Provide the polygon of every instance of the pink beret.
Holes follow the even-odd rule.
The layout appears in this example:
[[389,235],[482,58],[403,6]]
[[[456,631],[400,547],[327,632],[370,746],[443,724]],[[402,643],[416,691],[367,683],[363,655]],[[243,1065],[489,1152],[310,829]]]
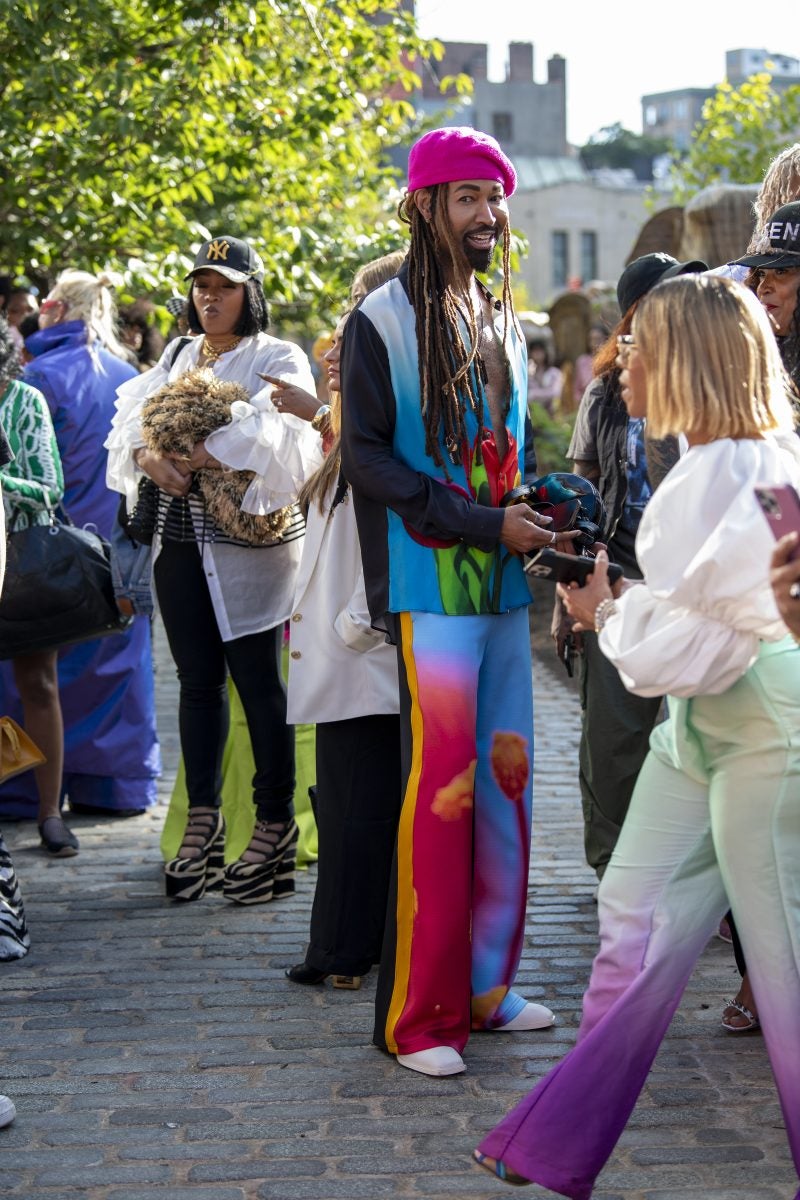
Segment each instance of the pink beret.
[[408,170],[408,186],[410,191],[443,183],[465,180],[490,180],[502,183],[507,198],[515,191],[517,180],[515,169],[494,138],[469,127],[451,127],[431,131],[420,138],[411,149]]

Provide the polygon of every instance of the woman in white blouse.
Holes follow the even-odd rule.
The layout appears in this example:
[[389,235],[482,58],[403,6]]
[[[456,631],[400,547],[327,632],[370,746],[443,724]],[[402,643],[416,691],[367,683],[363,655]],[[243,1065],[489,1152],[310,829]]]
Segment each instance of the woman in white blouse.
[[586,1200],[627,1122],[695,962],[726,909],[728,896],[742,938],[795,1163],[800,1166],[800,688],[800,651],[779,616],[770,583],[771,535],[753,494],[755,484],[800,484],[800,455],[779,354],[764,313],[749,291],[725,278],[691,275],[660,285],[644,300],[633,325],[634,346],[622,377],[623,397],[632,416],[646,416],[652,436],[685,433],[690,447],[654,496],[642,520],[635,547],[645,580],[611,594],[603,557],[586,588],[562,591],[564,602],[582,626],[600,631],[599,643],[630,689],[641,695],[669,693],[669,719],[655,729],[624,826],[599,891],[600,942],[584,1004],[577,1045],[487,1137],[475,1153],[476,1161],[509,1183],[535,1182],[576,1200]]
[[[109,440],[108,485],[126,495],[129,510],[134,508],[143,472],[158,486],[154,550],[154,580],[161,614],[180,681],[179,726],[189,800],[189,818],[178,855],[164,866],[167,895],[187,901],[201,897],[208,886],[223,884],[226,897],[240,904],[261,903],[293,891],[297,826],[293,817],[294,739],[286,720],[286,696],[279,664],[282,626],[291,611],[304,524],[297,509],[279,539],[267,546],[252,546],[229,536],[214,525],[192,483],[195,470],[237,468],[256,472],[242,503],[242,509],[262,516],[294,503],[300,485],[321,460],[319,435],[307,422],[278,413],[260,376],[279,375],[313,392],[313,380],[307,357],[298,347],[267,335],[268,309],[263,290],[263,262],[247,243],[226,235],[203,244],[194,262],[187,314],[193,337],[176,354],[169,345],[158,365],[119,389],[116,414]],[[241,383],[251,395],[249,404],[237,404],[234,419],[197,445],[188,461],[162,456],[144,447],[140,415],[145,398],[194,367],[207,367],[222,379]],[[223,870],[224,825],[221,813],[221,766],[228,725],[226,667],[230,672],[245,709],[255,761],[253,792],[258,817],[249,847]]]

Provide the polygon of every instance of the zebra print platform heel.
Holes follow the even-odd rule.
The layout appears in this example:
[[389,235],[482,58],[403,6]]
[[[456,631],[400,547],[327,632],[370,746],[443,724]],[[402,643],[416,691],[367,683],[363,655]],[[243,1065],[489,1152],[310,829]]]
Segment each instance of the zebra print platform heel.
[[30,946],[30,939],[27,927],[22,898],[12,860],[0,832],[0,962],[11,961],[24,957]]
[[189,837],[203,839],[199,847],[200,853],[194,858],[175,857],[164,865],[166,895],[173,899],[184,901],[198,900],[208,891],[221,888],[224,875],[224,822],[221,812],[217,810],[193,813],[190,809],[184,841]]
[[279,824],[257,821],[249,849],[266,855],[262,861],[249,862],[240,858],[225,869],[223,892],[225,898],[235,903],[245,905],[263,903],[291,894],[295,889],[294,876],[299,829],[293,817],[287,822]]

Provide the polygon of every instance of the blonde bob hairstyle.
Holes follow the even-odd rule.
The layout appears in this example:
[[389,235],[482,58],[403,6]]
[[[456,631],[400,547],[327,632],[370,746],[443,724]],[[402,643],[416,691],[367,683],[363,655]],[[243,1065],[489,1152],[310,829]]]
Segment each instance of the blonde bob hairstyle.
[[772,431],[791,432],[794,426],[789,383],[765,312],[751,291],[731,280],[720,276],[689,274],[658,284],[642,301],[633,322],[634,337],[645,371],[648,436],[658,438],[682,433],[707,440],[759,438]]

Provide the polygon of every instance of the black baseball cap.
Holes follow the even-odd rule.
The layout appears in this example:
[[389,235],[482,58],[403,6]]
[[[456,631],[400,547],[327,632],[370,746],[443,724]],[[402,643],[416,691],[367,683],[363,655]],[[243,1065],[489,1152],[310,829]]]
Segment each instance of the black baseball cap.
[[631,306],[660,282],[683,274],[704,272],[709,269],[707,264],[700,260],[680,262],[671,255],[661,252],[657,252],[642,256],[634,260],[625,268],[617,284],[617,295],[620,311],[624,315]]
[[758,254],[751,254],[735,260],[735,264],[751,267],[767,267],[771,269],[782,267],[800,267],[800,202],[794,202],[782,206],[767,220],[764,230],[764,235],[769,241],[772,250]]
[[197,253],[192,270],[184,277],[188,279],[201,270],[214,270],[234,282],[243,283],[250,279],[263,283],[265,271],[263,261],[251,246],[242,240],[231,236],[226,235],[213,238],[202,245]]

